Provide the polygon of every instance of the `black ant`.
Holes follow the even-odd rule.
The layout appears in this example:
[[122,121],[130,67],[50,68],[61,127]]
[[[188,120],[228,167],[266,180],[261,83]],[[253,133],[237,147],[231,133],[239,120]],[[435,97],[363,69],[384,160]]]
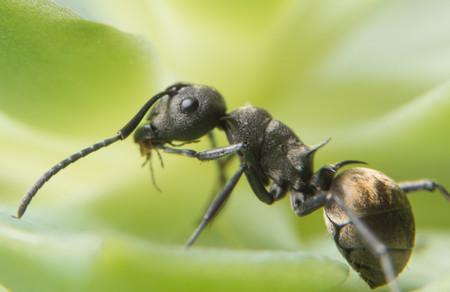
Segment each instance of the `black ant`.
[[[339,250],[349,263],[372,288],[391,282],[393,291],[400,291],[396,278],[406,265],[414,245],[415,229],[413,215],[406,194],[415,191],[440,191],[446,199],[450,199],[449,193],[442,185],[430,180],[397,183],[379,171],[366,168],[354,168],[337,173],[341,168],[350,164],[365,164],[361,161],[349,160],[323,166],[314,173],[313,160],[315,152],[328,143],[329,139],[315,146],[306,146],[291,129],[262,109],[248,106],[226,113],[226,106],[223,97],[214,89],[207,86],[182,83],[176,83],[151,98],[139,111],[116,135],[82,150],[63,160],[45,173],[31,188],[23,198],[17,213],[18,218],[22,217],[34,195],[51,177],[70,164],[97,150],[128,137],[137,127],[148,111],[152,108],[146,123],[135,131],[133,140],[140,145],[142,154],[150,156],[153,149],[203,160],[218,160],[220,164],[220,179],[223,188],[213,200],[197,228],[187,242],[187,246],[191,246],[205,227],[217,214],[226,202],[240,178],[245,175],[255,195],[264,203],[271,204],[281,199],[289,192],[293,211],[299,216],[304,216],[324,207],[326,224]],[[199,152],[175,147],[174,141],[188,143],[208,135],[214,143],[212,132],[217,127],[225,132],[230,145]],[[240,158],[240,167],[227,182],[223,171],[226,160],[219,159],[235,154]]]

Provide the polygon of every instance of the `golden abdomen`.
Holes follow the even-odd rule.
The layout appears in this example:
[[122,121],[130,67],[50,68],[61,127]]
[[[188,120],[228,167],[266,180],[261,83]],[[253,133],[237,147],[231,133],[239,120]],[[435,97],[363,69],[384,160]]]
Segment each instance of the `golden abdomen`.
[[[415,230],[414,220],[410,205],[405,193],[400,188],[396,182],[379,171],[366,168],[354,168],[342,172],[333,182],[330,189],[333,195],[341,197],[345,203],[367,226],[380,241],[386,246],[395,271],[395,275],[399,274],[407,264],[414,244]],[[373,289],[386,283],[382,268],[379,259],[373,255],[345,213],[333,203],[324,209],[324,215],[328,230],[333,237],[339,250],[349,263]]]

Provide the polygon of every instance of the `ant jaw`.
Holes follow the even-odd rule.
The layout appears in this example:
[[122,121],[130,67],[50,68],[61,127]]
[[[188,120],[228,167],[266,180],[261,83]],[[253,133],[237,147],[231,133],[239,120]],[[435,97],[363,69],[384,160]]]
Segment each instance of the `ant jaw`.
[[161,190],[158,186],[155,179],[152,162],[152,150],[155,149],[161,164],[161,168],[165,168],[164,167],[163,161],[161,155],[158,150],[159,146],[163,145],[161,144],[163,143],[155,143],[150,140],[151,139],[147,139],[140,142],[139,141],[140,151],[141,155],[145,157],[145,159],[141,166],[142,167],[143,167],[148,164],[150,168],[150,171],[152,183],[155,188],[158,192],[161,192]]
[[[139,144],[140,152],[141,156],[143,156],[147,158],[147,160],[151,157],[152,151],[152,150],[156,150],[157,153],[159,148],[160,149],[166,142],[153,141],[149,139],[145,139],[147,140],[143,140],[138,143]],[[160,155],[158,152],[158,156]]]
[[148,142],[144,141],[140,143],[139,144],[141,156],[147,156],[147,157],[151,155],[152,148],[152,144],[149,140]]

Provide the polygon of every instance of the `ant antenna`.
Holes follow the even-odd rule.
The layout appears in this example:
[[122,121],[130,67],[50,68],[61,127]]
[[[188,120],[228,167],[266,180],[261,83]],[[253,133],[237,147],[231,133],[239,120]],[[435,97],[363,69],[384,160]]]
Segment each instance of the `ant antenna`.
[[100,149],[110,145],[120,140],[124,140],[126,138],[134,131],[150,108],[154,105],[155,102],[165,95],[173,96],[182,88],[190,85],[189,84],[178,83],[169,87],[165,90],[157,94],[147,101],[134,117],[118,131],[116,135],[94,144],[72,155],[56,164],[41,176],[23,197],[17,212],[16,218],[21,218],[24,214],[32,199],[43,185],[51,178],[61,170],[80,159]]

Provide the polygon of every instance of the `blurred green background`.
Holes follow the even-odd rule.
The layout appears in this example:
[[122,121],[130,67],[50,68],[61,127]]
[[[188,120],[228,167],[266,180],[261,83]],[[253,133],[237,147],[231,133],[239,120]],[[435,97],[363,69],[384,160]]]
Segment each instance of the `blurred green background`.
[[[164,193],[158,193],[152,186],[148,169],[139,167],[144,160],[130,139],[88,157],[64,171],[43,188],[22,220],[11,219],[21,197],[40,175],[54,163],[88,145],[114,134],[150,96],[177,80],[213,85],[224,95],[230,110],[248,103],[264,108],[291,127],[308,144],[315,144],[330,136],[334,140],[316,155],[316,165],[347,159],[363,160],[397,180],[433,178],[450,187],[450,1],[363,1],[312,1],[284,0],[280,1],[132,0],[65,0],[49,1],[1,0],[0,8],[0,290],[29,291],[299,291],[367,291],[367,287],[346,265],[326,233],[321,211],[304,218],[295,217],[286,199],[270,207],[260,203],[243,180],[218,219],[202,235],[194,249],[185,252],[183,245],[198,221],[215,184],[215,164],[164,155],[165,169],[155,163],[156,178]],[[417,223],[417,245],[411,262],[399,279],[404,290],[445,291],[450,289],[450,207],[438,193],[418,193],[410,196]],[[194,147],[201,150],[210,146],[204,140]],[[223,134],[218,132],[221,145],[227,144]]]

